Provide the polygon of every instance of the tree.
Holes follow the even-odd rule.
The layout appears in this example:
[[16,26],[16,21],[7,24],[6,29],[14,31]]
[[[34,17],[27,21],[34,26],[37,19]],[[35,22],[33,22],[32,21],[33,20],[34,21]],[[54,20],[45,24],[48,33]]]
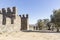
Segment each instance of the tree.
[[37,25],[39,29],[40,30],[41,30],[44,24],[42,20],[40,20],[42,19],[38,20]]
[[46,28],[48,28],[49,31],[50,29],[50,23],[49,19],[43,19],[44,21],[44,28],[48,29]]
[[57,32],[59,32],[60,22],[60,8],[59,10],[55,10],[53,11],[53,15],[51,15],[51,22],[54,23],[56,28],[57,28]]
[[51,28],[50,22],[47,23],[48,29],[49,30],[51,30],[50,26]]

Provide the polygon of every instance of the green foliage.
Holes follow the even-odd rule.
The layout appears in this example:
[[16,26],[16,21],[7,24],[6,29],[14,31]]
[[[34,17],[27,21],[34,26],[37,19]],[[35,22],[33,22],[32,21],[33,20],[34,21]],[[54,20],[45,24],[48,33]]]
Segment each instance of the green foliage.
[[51,15],[51,22],[54,23],[58,31],[60,29],[57,27],[60,27],[60,8],[59,10],[55,10],[53,11],[53,15]]
[[53,20],[55,24],[59,26],[60,26],[60,8],[59,10],[55,10],[53,13],[52,18],[53,19],[52,22]]
[[44,24],[42,20],[40,20],[42,19],[38,20],[37,24],[39,28],[39,30],[41,30]]

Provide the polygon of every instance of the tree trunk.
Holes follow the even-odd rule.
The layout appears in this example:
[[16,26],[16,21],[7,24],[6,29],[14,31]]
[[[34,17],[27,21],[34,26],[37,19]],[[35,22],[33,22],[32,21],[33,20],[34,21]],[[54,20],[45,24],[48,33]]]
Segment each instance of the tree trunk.
[[59,28],[57,26],[57,32],[59,32]]
[[51,30],[49,25],[48,30]]

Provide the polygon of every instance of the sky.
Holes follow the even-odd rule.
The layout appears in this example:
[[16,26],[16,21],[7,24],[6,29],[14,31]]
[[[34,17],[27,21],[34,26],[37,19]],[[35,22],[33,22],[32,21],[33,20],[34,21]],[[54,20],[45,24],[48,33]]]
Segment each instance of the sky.
[[54,9],[59,9],[60,7],[60,0],[0,0],[0,9],[9,7],[13,8],[11,7],[16,6],[17,8],[18,15],[26,14],[24,15],[28,14],[29,16],[29,24],[33,24],[37,23],[37,20],[40,19],[50,19],[50,15],[52,14]]

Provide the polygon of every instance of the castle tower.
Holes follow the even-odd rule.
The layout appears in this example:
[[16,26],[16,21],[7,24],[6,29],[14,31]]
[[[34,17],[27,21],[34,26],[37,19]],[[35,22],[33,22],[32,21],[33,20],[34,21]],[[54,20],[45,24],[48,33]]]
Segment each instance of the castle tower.
[[9,8],[4,9],[6,8],[2,8],[0,11],[0,28],[1,26],[0,30],[4,31],[3,32],[7,31],[5,32],[12,31],[20,31],[20,29],[23,30],[27,30],[29,25],[28,24],[28,14],[24,15],[17,15],[16,12],[17,14],[16,7],[11,7],[13,8],[7,7]]
[[21,15],[19,15],[21,19],[21,30],[27,30],[28,28],[28,15],[27,13],[25,17],[24,13],[21,17]]

